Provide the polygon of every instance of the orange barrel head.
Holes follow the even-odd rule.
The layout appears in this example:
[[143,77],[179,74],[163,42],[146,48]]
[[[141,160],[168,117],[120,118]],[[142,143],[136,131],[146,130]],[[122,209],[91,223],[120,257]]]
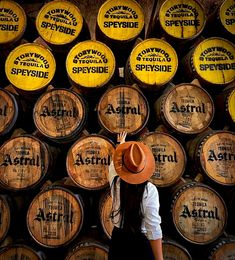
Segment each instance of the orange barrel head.
[[67,189],[60,187],[55,186],[42,191],[35,196],[30,205],[27,212],[27,224],[28,230],[33,239],[39,244],[45,247],[52,248],[56,248],[67,245],[75,239],[79,233],[82,227],[83,223],[84,216],[83,201],[81,197],[76,195]]
[[97,190],[102,189],[108,186],[108,178],[107,180],[109,166],[112,160],[112,158],[115,148],[114,144],[107,138],[101,135],[92,134],[87,136],[86,136],[79,139],[72,145],[67,154],[66,161],[66,166],[68,174],[74,183],[80,187],[89,190]]
[[124,130],[128,132],[128,134],[134,135],[140,132],[144,128],[147,123],[149,118],[149,114],[150,110],[148,102],[146,98],[143,94],[138,88],[128,85],[119,85],[108,89],[101,97],[98,103],[97,109],[98,119],[101,126],[107,133],[112,134],[116,134]]
[[83,97],[72,90],[60,88],[54,89],[44,92],[38,99],[34,106],[33,115],[33,119],[36,126],[39,131],[45,136],[51,140],[55,142],[62,143],[70,142],[76,139],[81,132],[83,130],[87,120],[88,108],[86,103]]

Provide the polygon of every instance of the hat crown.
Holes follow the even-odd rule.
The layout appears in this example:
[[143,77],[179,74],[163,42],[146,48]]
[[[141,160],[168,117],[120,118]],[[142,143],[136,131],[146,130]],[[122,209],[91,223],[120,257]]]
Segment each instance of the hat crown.
[[138,173],[142,171],[145,167],[146,163],[146,157],[144,152],[140,145],[137,144],[139,143],[133,143],[135,144],[131,144],[124,154],[123,162],[126,168],[130,171],[134,173]]

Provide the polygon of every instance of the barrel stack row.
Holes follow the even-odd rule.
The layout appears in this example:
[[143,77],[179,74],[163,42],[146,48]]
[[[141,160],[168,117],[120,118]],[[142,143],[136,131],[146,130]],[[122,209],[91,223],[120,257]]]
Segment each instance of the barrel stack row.
[[113,225],[110,219],[111,203],[107,175],[114,151],[117,133],[124,130],[128,132],[127,140],[137,140],[145,143],[151,148],[156,162],[156,169],[150,180],[159,189],[162,221],[164,259],[228,259],[235,254],[235,231],[234,226],[235,210],[235,137],[234,133],[235,111],[235,21],[234,17],[235,7],[233,0],[209,1],[190,0],[185,3],[179,0],[142,1],[126,0],[89,1],[89,4],[60,0],[30,4],[26,1],[19,4],[10,0],[2,0],[0,4],[0,151],[0,259],[11,259],[12,255],[32,259],[107,259],[109,240],[111,236]]

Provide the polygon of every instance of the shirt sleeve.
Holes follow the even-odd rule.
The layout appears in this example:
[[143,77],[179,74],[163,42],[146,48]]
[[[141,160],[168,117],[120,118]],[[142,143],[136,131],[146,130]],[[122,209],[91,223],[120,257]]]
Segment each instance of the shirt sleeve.
[[149,240],[154,240],[162,238],[162,230],[160,225],[161,223],[161,218],[159,214],[159,210],[160,206],[159,201],[159,195],[156,186],[151,183],[148,183],[147,188],[144,193],[144,198],[143,198],[145,203],[143,203],[144,209],[144,224],[143,222],[144,228],[143,228],[145,232],[144,232]]
[[112,183],[115,177],[116,175],[117,177],[116,169],[115,171],[113,160],[109,166],[108,176],[108,180],[111,188],[112,184]]

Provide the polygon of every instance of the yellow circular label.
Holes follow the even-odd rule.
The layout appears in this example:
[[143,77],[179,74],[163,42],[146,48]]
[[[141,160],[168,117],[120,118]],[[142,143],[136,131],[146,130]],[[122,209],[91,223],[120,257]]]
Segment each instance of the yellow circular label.
[[9,43],[14,42],[20,38],[23,34],[25,30],[26,26],[26,17],[25,13],[23,9],[20,5],[15,2],[11,1],[6,1],[2,0],[4,1],[0,1],[0,44],[5,44]]
[[144,13],[142,8],[136,1],[132,0],[108,0],[100,7],[97,18],[97,22],[100,29],[106,36],[110,38],[115,40],[124,41],[131,40],[139,35],[142,30],[144,26]]
[[221,22],[225,29],[232,34],[235,35],[235,0],[225,0],[222,5],[221,5],[219,14]]
[[227,40],[220,38],[212,37],[205,40],[198,44],[194,51],[192,59],[195,69],[198,75],[203,79],[208,82],[212,84],[226,84],[232,82],[235,78],[235,47],[232,43]]
[[228,110],[231,117],[234,123],[235,121],[235,88],[230,95],[228,101]]
[[205,25],[206,20],[205,13],[203,8],[197,1],[191,0],[167,0],[160,6],[159,19],[160,23],[164,31],[171,36],[180,39],[186,39],[193,38],[199,34],[203,29]]
[[133,73],[134,77],[141,82],[145,84],[152,85],[162,85],[168,83],[172,79],[175,74],[177,70],[178,64],[178,60],[177,55],[174,49],[170,44],[163,40],[157,39],[151,38],[153,39],[148,39],[143,41],[136,46],[132,51],[130,57],[130,68]]
[[37,16],[36,21],[36,27],[40,35],[46,42],[57,45],[61,45],[71,43],[78,36],[81,31],[83,24],[83,18],[78,7],[71,2],[60,0],[62,1],[53,1],[48,3],[43,6]]
[[5,65],[5,69],[7,77],[11,84],[20,89],[27,91],[31,91],[38,90],[46,86],[52,79],[55,73],[56,67],[56,63],[54,57],[50,51],[45,47],[35,43],[28,43],[26,44],[20,45],[11,52],[8,56]]
[[88,40],[79,43],[73,47],[70,51],[67,56],[66,63],[66,67],[68,75],[72,81],[80,86],[91,88],[101,87],[109,81],[113,75],[115,68],[115,58],[111,49],[101,42],[92,40]]

